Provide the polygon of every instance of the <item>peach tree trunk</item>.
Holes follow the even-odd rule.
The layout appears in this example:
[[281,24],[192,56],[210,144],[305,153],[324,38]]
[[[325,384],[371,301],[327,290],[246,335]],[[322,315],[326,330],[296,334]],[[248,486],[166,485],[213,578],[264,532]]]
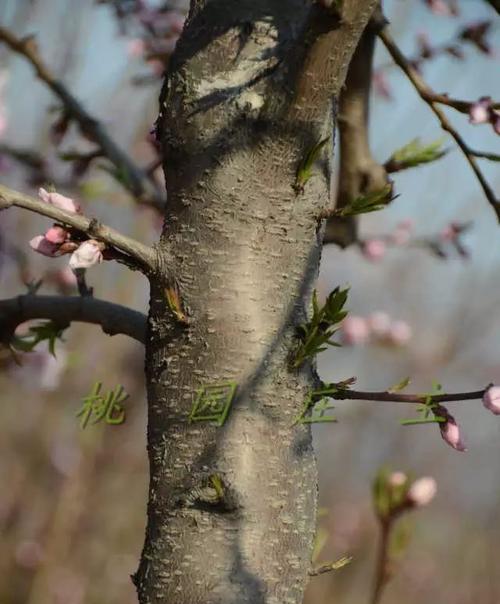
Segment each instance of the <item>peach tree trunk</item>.
[[[297,344],[296,327],[304,321],[320,258],[322,234],[316,217],[329,203],[332,144],[325,149],[302,193],[293,189],[298,167],[316,142],[332,134],[335,104],[352,54],[376,2],[367,0],[344,0],[340,19],[336,12],[307,0],[192,0],[188,22],[171,64],[162,93],[158,131],[162,145],[168,195],[164,230],[158,246],[159,270],[151,280],[151,303],[146,351],[148,402],[148,451],[151,470],[146,538],[140,566],[134,578],[141,604],[300,604],[307,580],[316,516],[317,477],[309,426],[294,423],[312,386],[313,369],[289,370],[290,355]],[[197,391],[223,384],[236,389],[226,421],[220,426],[213,421],[189,421]],[[167,301],[167,292],[179,291],[182,311]]]

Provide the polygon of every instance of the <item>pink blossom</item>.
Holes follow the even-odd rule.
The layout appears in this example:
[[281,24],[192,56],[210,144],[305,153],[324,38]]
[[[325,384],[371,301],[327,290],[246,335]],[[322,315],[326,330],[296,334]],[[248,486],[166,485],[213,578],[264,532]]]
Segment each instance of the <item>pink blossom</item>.
[[127,41],[127,54],[131,57],[139,57],[143,55],[145,51],[145,44],[144,40],[139,38],[135,39]]
[[368,324],[370,329],[376,337],[382,337],[386,336],[391,326],[391,319],[387,313],[380,311],[378,311],[371,314],[368,318]]
[[71,269],[88,268],[102,262],[103,260],[103,256],[100,243],[94,240],[90,239],[81,244],[72,254],[69,261],[69,265]]
[[51,257],[55,257],[59,246],[48,240],[42,235],[39,235],[30,240],[29,244],[32,249],[43,255]]
[[362,251],[365,258],[371,261],[375,262],[380,260],[384,257],[386,250],[386,244],[383,240],[379,239],[372,239],[364,242],[362,247]]
[[442,438],[452,447],[457,450],[462,452],[467,450],[461,435],[460,429],[454,418],[450,414],[446,412],[445,417],[446,421],[439,423]]
[[54,192],[48,192],[44,189],[40,188],[38,192],[39,197],[43,201],[52,205],[62,210],[73,213],[81,213],[81,208],[79,204],[72,199],[58,193]]
[[469,108],[469,122],[472,124],[479,124],[488,122],[490,119],[490,115],[492,103],[491,97],[482,97],[476,102],[471,104]]
[[400,471],[396,471],[396,472],[391,473],[388,480],[389,484],[394,487],[398,487],[403,486],[406,482],[408,478],[406,474],[405,473]]
[[484,407],[496,415],[500,415],[500,386],[490,386],[485,392],[482,399]]
[[357,316],[350,315],[342,321],[341,329],[342,341],[346,344],[350,345],[363,344],[368,340],[370,332],[369,326],[367,321],[365,318]]
[[373,71],[372,79],[372,83],[375,93],[380,96],[387,100],[391,100],[392,96],[389,82],[385,72],[381,69],[377,69]]
[[439,238],[443,241],[452,241],[456,236],[456,232],[452,225],[447,225],[439,234]]
[[68,232],[64,228],[57,225],[55,225],[46,231],[44,238],[51,243],[56,244],[60,244],[64,242],[68,236]]
[[388,336],[391,342],[396,345],[400,346],[408,343],[412,336],[412,330],[409,324],[404,321],[399,320],[393,322],[389,330]]
[[147,61],[147,63],[150,67],[154,73],[155,75],[162,76],[165,71],[165,64],[161,60],[154,58],[156,59],[151,59]]
[[416,506],[423,506],[428,505],[435,495],[437,491],[437,485],[435,479],[431,477],[422,477],[414,482],[410,487],[407,493],[407,497],[410,502],[411,503]]
[[395,231],[390,235],[390,241],[395,245],[403,246],[409,243],[410,239],[410,232],[408,229],[402,228],[397,227]]
[[451,9],[447,3],[442,0],[426,0],[426,3],[434,14],[446,16],[451,16],[453,13]]

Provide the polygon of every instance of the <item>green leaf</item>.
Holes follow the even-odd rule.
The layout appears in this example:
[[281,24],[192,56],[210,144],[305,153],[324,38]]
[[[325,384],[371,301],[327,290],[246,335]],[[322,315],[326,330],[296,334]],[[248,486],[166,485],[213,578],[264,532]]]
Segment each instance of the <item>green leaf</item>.
[[443,157],[448,151],[442,148],[445,139],[441,138],[431,143],[426,144],[422,144],[417,137],[407,144],[393,153],[385,165],[387,172],[396,172],[435,161]]
[[348,292],[348,288],[342,290],[337,287],[328,296],[324,305],[320,307],[317,300],[317,294],[314,289],[312,296],[312,316],[310,321],[298,327],[298,334],[301,341],[296,351],[294,360],[292,364],[294,368],[300,367],[307,358],[310,358],[327,349],[328,346],[339,346],[340,344],[331,340],[337,331],[336,327],[345,317],[347,313],[343,308],[347,300]]
[[381,210],[385,208],[387,204],[394,200],[398,196],[394,196],[392,192],[393,191],[392,184],[388,182],[382,189],[375,191],[363,196],[360,196],[347,205],[334,212],[338,216],[345,217],[368,213]]
[[55,345],[57,339],[62,339],[62,336],[66,327],[62,327],[54,322],[52,321],[47,321],[31,327],[30,326],[28,335],[20,336],[14,336],[11,341],[11,344],[14,349],[24,352],[31,352],[40,342],[47,341],[49,351],[55,358]]
[[317,560],[328,540],[329,534],[327,530],[323,527],[320,527],[317,532],[314,540],[312,556],[311,559],[313,563]]
[[399,382],[390,387],[388,390],[389,393],[396,393],[400,392],[406,388],[410,383],[411,380],[410,377],[406,377]]
[[297,172],[294,187],[297,192],[302,192],[305,185],[312,175],[312,169],[315,162],[318,158],[323,147],[327,144],[330,139],[327,137],[321,140],[317,143],[309,150],[304,159],[300,164]]
[[446,419],[444,418],[437,417],[431,418],[427,418],[423,417],[425,418],[410,419],[406,420],[400,420],[400,424],[404,426],[424,424],[435,423],[441,423],[446,421]]

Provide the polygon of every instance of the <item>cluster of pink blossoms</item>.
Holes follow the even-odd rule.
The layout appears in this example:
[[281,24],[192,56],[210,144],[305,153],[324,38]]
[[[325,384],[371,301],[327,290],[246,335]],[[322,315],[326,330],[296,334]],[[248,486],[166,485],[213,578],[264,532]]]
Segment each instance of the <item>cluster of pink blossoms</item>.
[[[413,507],[421,507],[429,504],[435,496],[437,489],[437,485],[435,479],[431,477],[422,477],[411,483],[406,493],[406,505]],[[389,485],[392,487],[398,488],[408,484],[409,482],[409,477],[403,472],[397,471],[390,474],[388,479]]]
[[401,320],[394,320],[385,312],[380,311],[373,313],[367,317],[348,315],[341,324],[340,330],[342,342],[347,345],[360,345],[370,343],[379,343],[389,345],[401,346],[407,344],[412,336],[412,330],[409,324]]
[[[73,239],[71,231],[55,223],[45,234],[34,237],[29,243],[32,249],[48,257],[58,257],[67,254],[71,254],[69,265],[71,269],[88,268],[102,262],[103,256],[104,244],[92,239],[82,241]],[[41,200],[48,204],[70,213],[81,213],[81,206],[72,199],[55,192],[49,192],[40,187],[38,194]]]
[[361,247],[363,255],[366,259],[375,262],[380,260],[385,256],[388,246],[400,246],[407,245],[410,241],[414,224],[412,220],[408,219],[397,224],[395,230],[391,233],[383,237],[374,238],[368,239],[362,242]]
[[491,97],[486,96],[481,98],[476,102],[471,104],[469,110],[469,122],[474,125],[488,123],[492,126],[495,133],[500,135],[500,110],[495,109]]

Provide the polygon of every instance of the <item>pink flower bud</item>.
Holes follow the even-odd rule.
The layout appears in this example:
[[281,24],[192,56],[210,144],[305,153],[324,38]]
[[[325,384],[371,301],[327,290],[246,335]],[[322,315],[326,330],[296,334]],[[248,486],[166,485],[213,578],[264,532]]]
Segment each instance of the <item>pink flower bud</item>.
[[440,429],[442,438],[452,447],[457,450],[462,452],[467,450],[461,435],[460,429],[454,418],[450,414],[446,412],[444,416],[446,419],[446,421],[439,424]]
[[390,485],[394,487],[398,487],[403,486],[406,482],[408,478],[406,474],[404,472],[398,471],[397,472],[393,472],[389,477],[388,481]]
[[471,104],[469,108],[469,122],[472,124],[479,124],[488,122],[490,118],[490,113],[492,102],[491,97],[482,97],[476,102]]
[[30,240],[29,244],[32,249],[45,256],[54,257],[56,254],[58,247],[57,245],[47,240],[43,235],[39,235]]
[[127,52],[128,56],[133,57],[139,57],[143,55],[145,51],[145,44],[144,40],[138,38],[136,39],[132,39],[127,42]]
[[397,228],[390,236],[390,241],[395,245],[403,246],[409,243],[410,239],[410,232],[405,229]]
[[350,345],[363,344],[368,340],[370,332],[367,320],[361,317],[349,315],[342,323],[341,328],[342,341],[346,344]]
[[70,268],[74,270],[80,268],[88,268],[102,262],[103,261],[103,257],[100,244],[96,241],[91,239],[82,243],[72,254],[69,261]]
[[378,311],[371,314],[368,318],[368,322],[369,328],[375,336],[380,337],[385,337],[388,333],[391,326],[391,320],[388,314],[382,311]]
[[453,14],[449,6],[442,0],[426,0],[426,3],[434,14],[446,16],[449,16]]
[[44,189],[40,188],[38,192],[39,197],[43,201],[52,205],[62,210],[73,213],[81,213],[81,208],[79,204],[72,199],[58,193],[54,192],[48,192]]
[[45,235],[45,239],[50,242],[54,244],[60,244],[64,242],[68,236],[68,232],[63,228],[59,226],[55,225],[46,231]]
[[386,244],[383,240],[379,239],[372,239],[364,242],[362,247],[362,251],[365,258],[371,261],[377,261],[381,260],[384,256],[386,251]]
[[423,506],[428,505],[435,495],[437,491],[437,484],[433,477],[422,477],[414,482],[410,487],[407,493],[407,497],[410,503],[416,506]]
[[409,324],[404,321],[399,320],[394,322],[390,327],[388,336],[391,342],[396,345],[400,346],[404,345],[408,343],[412,337],[412,330]]
[[500,386],[490,386],[485,392],[482,399],[484,407],[496,415],[500,415]]
[[406,218],[397,224],[397,228],[402,230],[406,230],[410,232],[414,229],[415,225],[415,221],[414,220],[410,218]]

